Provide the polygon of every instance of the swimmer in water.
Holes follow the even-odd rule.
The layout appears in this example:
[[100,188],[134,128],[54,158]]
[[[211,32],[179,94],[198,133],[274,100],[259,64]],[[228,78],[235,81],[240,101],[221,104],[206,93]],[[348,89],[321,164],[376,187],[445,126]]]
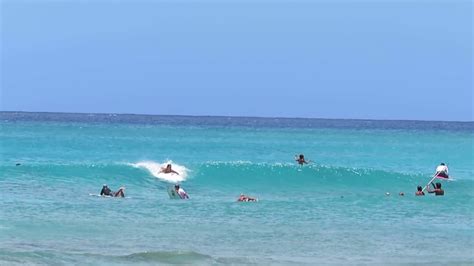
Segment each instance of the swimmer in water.
[[243,194],[240,194],[239,198],[236,200],[239,202],[244,202],[257,201],[257,199],[255,198],[250,197]]
[[424,196],[425,194],[423,191],[421,186],[419,186],[418,185],[417,190],[415,194],[417,196]]
[[303,154],[298,155],[300,156],[295,155],[295,161],[299,163],[298,164],[302,165],[306,164],[310,163],[309,162],[305,160],[305,158]]
[[166,174],[170,173],[174,173],[178,175],[179,175],[179,173],[173,170],[171,164],[167,164],[167,166],[163,168],[162,167],[160,173],[164,173]]

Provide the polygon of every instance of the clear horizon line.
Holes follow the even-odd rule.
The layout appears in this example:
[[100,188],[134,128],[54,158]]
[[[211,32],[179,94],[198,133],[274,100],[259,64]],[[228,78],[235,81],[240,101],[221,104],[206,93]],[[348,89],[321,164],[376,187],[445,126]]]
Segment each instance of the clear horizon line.
[[393,121],[416,122],[445,122],[466,123],[470,123],[474,122],[473,120],[469,121],[451,120],[431,120],[409,119],[384,119],[362,118],[335,118],[301,117],[287,117],[277,116],[273,117],[261,116],[247,116],[225,115],[187,115],[179,114],[181,115],[165,114],[155,114],[133,113],[116,113],[84,112],[72,112],[50,111],[22,111],[0,110],[0,113],[29,113],[64,114],[83,114],[106,115],[128,115],[151,116],[157,116],[190,117],[205,117],[228,118],[245,118],[268,119],[304,119],[327,120],[348,120],[371,121]]

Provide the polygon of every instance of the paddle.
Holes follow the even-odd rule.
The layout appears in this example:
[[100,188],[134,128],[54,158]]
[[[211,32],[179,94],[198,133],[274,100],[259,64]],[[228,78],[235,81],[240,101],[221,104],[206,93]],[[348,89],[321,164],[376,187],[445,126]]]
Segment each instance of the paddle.
[[427,188],[437,177],[438,173],[436,173],[433,177],[428,183],[422,190],[423,193]]

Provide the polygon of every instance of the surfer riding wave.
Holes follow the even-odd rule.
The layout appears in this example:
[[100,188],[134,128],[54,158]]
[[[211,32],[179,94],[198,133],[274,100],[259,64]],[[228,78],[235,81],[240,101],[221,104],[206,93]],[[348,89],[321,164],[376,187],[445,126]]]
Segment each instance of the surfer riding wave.
[[140,161],[142,162],[127,164],[129,165],[138,168],[144,169],[148,171],[151,175],[163,181],[176,184],[176,183],[185,181],[187,178],[189,170],[185,166],[174,163],[172,161],[168,161],[164,163],[160,163],[152,161]]

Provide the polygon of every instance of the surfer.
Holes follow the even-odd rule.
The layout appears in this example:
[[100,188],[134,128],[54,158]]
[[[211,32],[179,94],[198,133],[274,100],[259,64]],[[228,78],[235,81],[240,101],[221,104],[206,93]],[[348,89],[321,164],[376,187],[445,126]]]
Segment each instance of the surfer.
[[440,163],[440,165],[436,167],[436,172],[435,176],[445,178],[449,178],[448,169],[447,165],[444,163]]
[[116,193],[115,191],[114,197],[122,197],[122,198],[126,196],[124,194],[125,188],[126,187],[120,187],[118,191]]
[[301,165],[308,164],[308,161],[306,161],[304,155],[302,154],[298,155],[300,156],[295,155],[295,161],[299,162],[297,163]]
[[244,202],[257,201],[256,198],[254,198],[247,196],[243,194],[240,194],[239,198],[236,200],[239,202]]
[[106,184],[104,184],[101,190],[100,195],[101,196],[119,197],[125,197],[124,192],[125,191],[125,187],[120,187],[118,191],[117,192],[113,192]]
[[428,192],[431,193],[435,193],[436,196],[442,196],[444,195],[444,191],[441,187],[441,183],[437,182],[436,185],[433,183],[430,184],[433,186],[434,190],[431,190],[428,184],[427,188]]
[[110,188],[105,184],[104,184],[102,189],[100,193],[101,196],[114,196],[114,195]]
[[185,190],[184,189],[179,186],[181,185],[176,184],[175,186],[175,190],[182,199],[189,199],[189,197]]
[[418,185],[417,190],[415,194],[417,196],[424,196],[425,194],[423,191],[421,186],[419,186]]
[[167,166],[162,168],[161,169],[160,173],[164,173],[166,174],[170,173],[174,173],[178,175],[179,175],[179,173],[173,170],[171,164],[167,164]]

